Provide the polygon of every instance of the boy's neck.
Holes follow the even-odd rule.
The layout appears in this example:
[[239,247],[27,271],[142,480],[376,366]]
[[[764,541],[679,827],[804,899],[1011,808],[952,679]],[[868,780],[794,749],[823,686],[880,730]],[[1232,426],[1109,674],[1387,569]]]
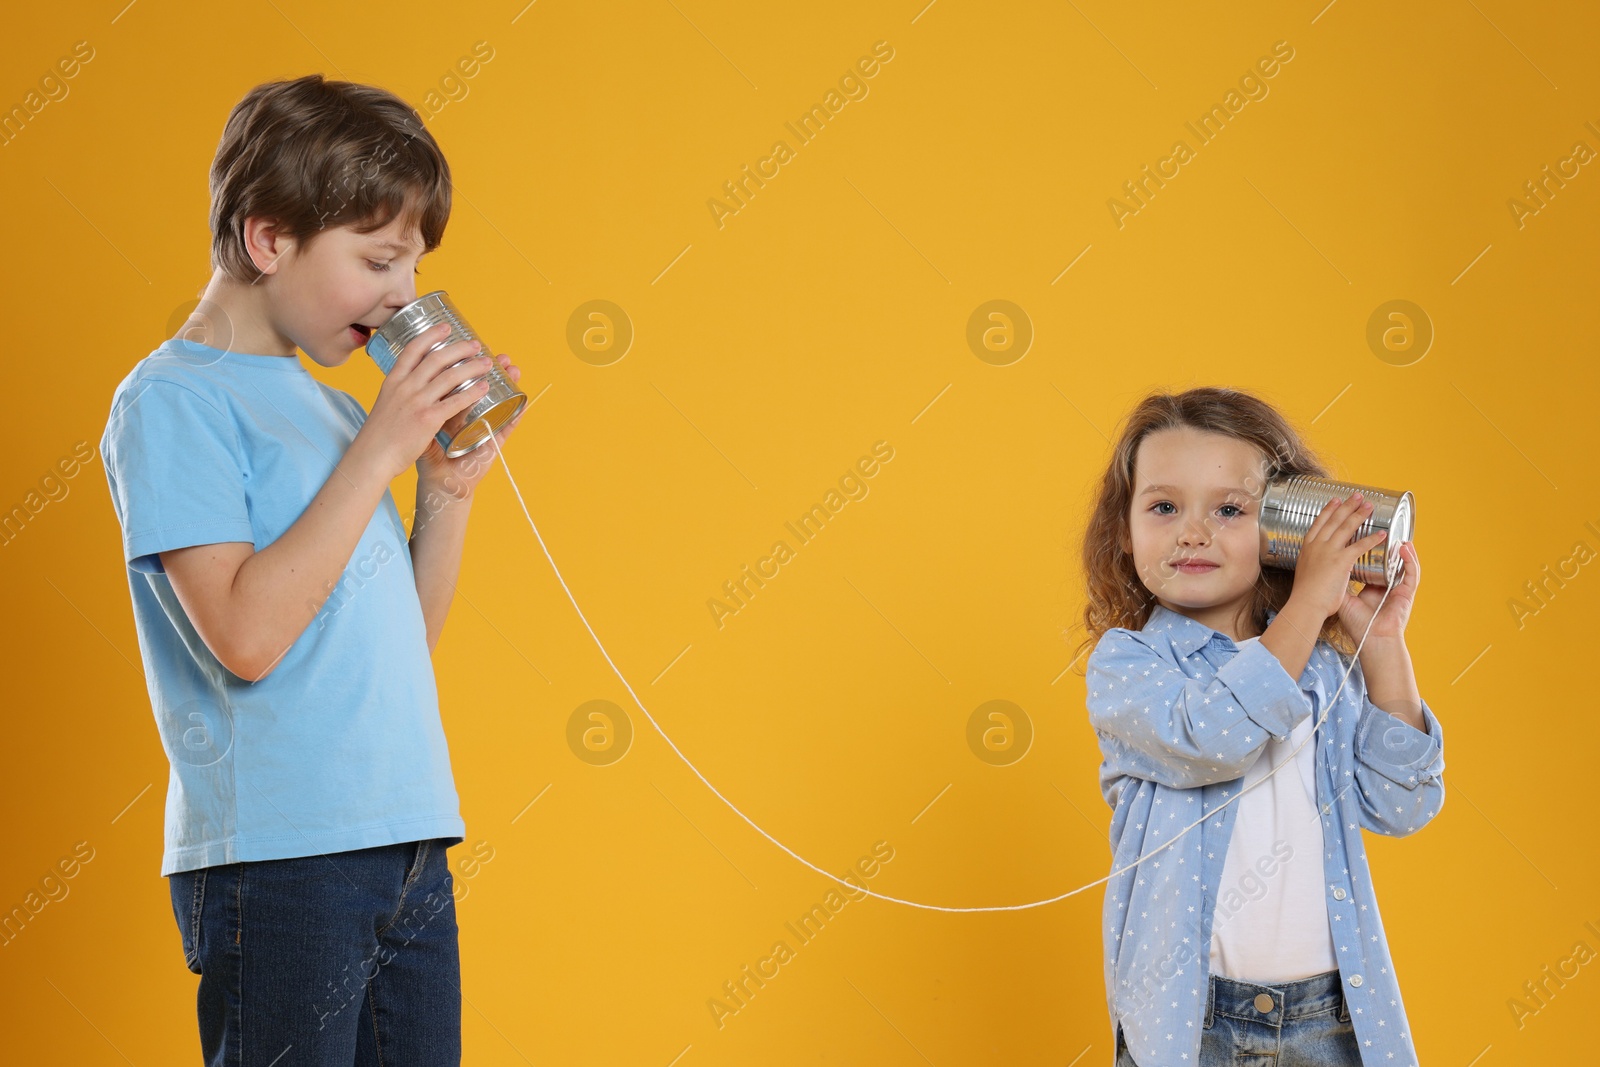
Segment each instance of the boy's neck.
[[263,287],[238,282],[217,270],[200,296],[199,304],[173,336],[223,351],[295,358],[297,346],[273,325],[266,291]]

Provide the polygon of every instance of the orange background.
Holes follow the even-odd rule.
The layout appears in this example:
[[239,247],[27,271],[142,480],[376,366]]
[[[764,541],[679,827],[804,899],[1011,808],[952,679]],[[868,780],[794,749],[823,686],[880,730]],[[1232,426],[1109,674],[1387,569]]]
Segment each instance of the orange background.
[[[1109,864],[1096,749],[1069,647],[1083,602],[1076,554],[1089,494],[1119,420],[1147,389],[1225,383],[1276,403],[1346,479],[1416,493],[1425,581],[1409,636],[1422,690],[1447,730],[1447,805],[1424,833],[1368,843],[1417,1046],[1428,1064],[1563,1063],[1589,1045],[1600,982],[1586,966],[1518,1026],[1508,1005],[1600,923],[1590,782],[1597,730],[1587,702],[1600,521],[1594,448],[1597,185],[1591,162],[1520,224],[1507,203],[1581,141],[1600,150],[1594,13],[1553,4],[1137,6],[830,3],[778,11],[700,0],[612,5],[389,3],[359,12],[293,0],[226,6],[109,2],[12,12],[0,106],[20,103],[80,40],[94,55],[0,152],[11,334],[0,508],[19,507],[80,440],[97,447],[115,383],[179,324],[208,278],[207,170],[229,108],[256,83],[314,72],[383,85],[422,107],[458,178],[455,219],[418,282],[447,290],[539,399],[508,447],[511,470],[584,612],[653,713],[714,783],[784,843],[837,872],[884,840],[895,852],[870,883],[879,892],[956,906],[1035,901],[1103,877]],[[1110,1063],[1096,887],[1059,904],[1018,913],[954,916],[856,900],[720,1030],[706,1005],[831,887],[759,837],[696,781],[630,704],[562,593],[500,473],[479,490],[459,593],[435,661],[468,838],[494,855],[461,885],[465,1049],[469,1064]],[[19,905],[81,840],[94,856],[0,953],[8,1059],[83,1064],[192,1062],[198,1054],[192,991],[159,867],[166,765],[149,710],[114,517],[97,455],[0,550],[7,604],[6,814],[0,909]],[[706,605],[879,440],[895,449],[869,488],[719,630]],[[1170,149],[1279,40],[1295,58],[1120,229],[1106,203]],[[567,746],[568,718],[590,699],[627,706],[635,737],[623,760],[596,767]],[[986,765],[966,744],[972,710],[997,698],[1017,703],[1033,727],[1032,748],[1011,766]],[[568,346],[568,318],[596,298],[620,306],[636,333],[623,359],[596,367]],[[995,298],[1017,304],[1035,333],[1023,358],[998,367],[968,348],[968,318]],[[809,145],[785,130],[881,40],[894,54]],[[1373,311],[1399,298],[1414,303],[1435,331],[1427,353],[1368,346]],[[720,229],[706,203],[781,138],[795,156]],[[371,404],[380,375],[360,352],[322,378]],[[450,83],[452,66],[482,40],[495,54],[472,78]]]

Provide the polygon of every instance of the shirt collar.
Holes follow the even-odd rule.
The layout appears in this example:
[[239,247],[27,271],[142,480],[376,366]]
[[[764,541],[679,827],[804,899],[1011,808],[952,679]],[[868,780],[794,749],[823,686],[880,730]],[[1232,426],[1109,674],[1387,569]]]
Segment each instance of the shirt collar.
[[271,355],[244,353],[221,349],[184,338],[170,338],[161,343],[167,352],[184,364],[195,367],[207,367],[223,363],[231,367],[246,367],[295,373],[309,380],[313,377],[297,355]]
[[[1142,631],[1159,631],[1169,639],[1174,648],[1184,656],[1191,655],[1214,639],[1222,648],[1231,652],[1237,650],[1240,644],[1223,632],[1157,603],[1152,608],[1150,616]],[[1317,672],[1313,668],[1318,656],[1314,653],[1297,684],[1304,690],[1320,689]],[[1269,624],[1279,611],[1270,608],[1266,617]]]
[[1184,657],[1190,655],[1214,639],[1230,650],[1238,646],[1227,634],[1158,603],[1153,606],[1148,620],[1142,629],[1146,631],[1161,631]]

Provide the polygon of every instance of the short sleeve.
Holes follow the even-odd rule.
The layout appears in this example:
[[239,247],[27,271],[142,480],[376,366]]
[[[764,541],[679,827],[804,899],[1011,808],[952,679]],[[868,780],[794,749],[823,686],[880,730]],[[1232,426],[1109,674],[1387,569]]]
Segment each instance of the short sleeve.
[[132,569],[146,573],[163,573],[159,552],[200,544],[255,541],[246,492],[247,472],[238,431],[232,419],[211,402],[185,386],[156,378],[136,382],[116,398],[102,444],[102,455],[123,537],[125,558]]

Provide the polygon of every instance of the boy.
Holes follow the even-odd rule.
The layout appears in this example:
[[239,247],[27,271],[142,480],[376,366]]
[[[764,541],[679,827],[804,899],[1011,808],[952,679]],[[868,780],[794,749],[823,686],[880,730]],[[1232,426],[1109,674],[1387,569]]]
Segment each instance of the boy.
[[[198,1011],[202,1049],[208,1064],[459,1064],[459,964],[452,882],[444,850],[464,837],[430,661],[452,599],[474,487],[492,464],[494,446],[446,460],[433,433],[488,390],[482,380],[447,396],[493,364],[474,341],[426,352],[448,332],[442,324],[405,347],[367,414],[350,394],[319,384],[295,356],[297,346],[322,367],[337,367],[399,308],[416,298],[414,264],[440,244],[450,209],[450,172],[441,151],[407,105],[384,90],[312,76],[257,86],[230,113],[211,171],[212,278],[186,328],[138,363],[116,390],[101,450],[123,537],[136,625],[153,709],[170,764],[163,861],[188,968],[199,974]],[[409,542],[388,483],[415,463],[418,508]],[[513,382],[521,371],[499,357]]]

